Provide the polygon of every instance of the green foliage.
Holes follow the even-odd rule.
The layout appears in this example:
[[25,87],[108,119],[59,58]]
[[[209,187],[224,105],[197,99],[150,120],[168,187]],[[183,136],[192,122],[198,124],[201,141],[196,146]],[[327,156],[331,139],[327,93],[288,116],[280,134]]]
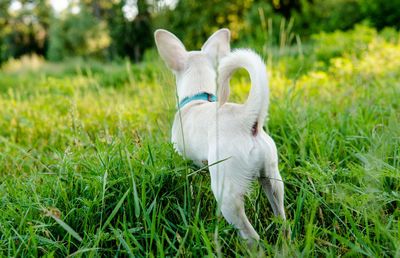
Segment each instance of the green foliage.
[[375,27],[379,29],[383,29],[383,28],[388,26],[392,27],[393,26],[400,30],[400,1],[371,0],[359,0],[360,7],[362,12],[370,23],[370,25]]
[[[151,25],[152,23],[147,2],[143,0],[138,0],[137,4],[139,13],[134,20],[128,20],[123,13],[123,8],[130,1],[103,1],[83,0],[70,2],[69,7],[61,13],[53,13],[49,1],[45,0],[25,1],[8,1],[0,2],[0,64],[11,58],[17,58],[23,55],[35,53],[46,57],[52,61],[60,61],[72,57],[80,56],[84,58],[90,58],[108,60],[128,57],[137,62],[141,60],[144,51],[153,45],[152,30]],[[9,9],[12,2],[22,4],[20,9]]]
[[351,53],[358,56],[365,52],[365,50],[370,44],[372,42],[377,39],[377,33],[376,29],[361,25],[357,25],[354,29],[345,32],[339,31],[335,31],[334,33],[330,33],[322,32],[318,34],[312,35],[315,42],[315,52],[317,56],[318,60],[327,62],[334,57],[341,56],[345,53]]
[[[280,49],[286,46],[308,41],[311,35],[324,31],[329,32],[354,29],[355,24],[366,24],[380,31],[387,27],[400,28],[400,2],[381,0],[292,0],[239,0],[229,1],[215,0],[209,1],[179,0],[174,8],[165,4],[169,1],[125,0],[82,0],[70,1],[68,9],[60,13],[54,13],[48,0],[33,0],[29,1],[15,0],[6,0],[0,2],[0,64],[12,57],[17,58],[23,55],[34,53],[45,56],[52,61],[59,61],[72,57],[92,58],[107,61],[122,59],[127,57],[136,62],[141,61],[145,51],[153,46],[153,30],[159,28],[169,29],[183,40],[188,49],[199,49],[206,38],[222,26],[231,29],[232,43],[236,46],[245,46],[251,44],[266,55],[269,49],[276,47]],[[125,11],[137,8],[137,17],[129,17]],[[21,3],[22,8],[15,10],[10,9],[11,3]],[[80,8],[79,12],[71,12],[76,7]]]
[[45,0],[22,1],[20,10],[12,11],[9,8],[12,1],[7,0],[0,3],[0,65],[11,57],[17,58],[25,54],[36,53],[42,55],[46,52],[48,41],[48,30],[51,13],[51,8],[49,2]]
[[[290,238],[283,237],[284,222],[275,218],[265,195],[255,186],[246,197],[246,211],[261,239],[259,250],[248,250],[235,229],[226,222],[217,211],[217,205],[210,188],[210,179],[206,168],[197,168],[174,152],[169,140],[169,133],[175,110],[174,78],[153,51],[146,52],[144,64],[132,64],[128,62],[107,64],[69,60],[65,63],[49,63],[38,57],[7,62],[0,73],[0,222],[0,256],[176,256],[356,256],[380,256],[397,257],[400,252],[400,138],[400,86],[400,55],[399,32],[393,30],[377,33],[375,29],[360,26],[349,32],[322,33],[314,37],[313,45],[302,45],[303,52],[295,53],[300,47],[275,48],[267,51],[271,94],[268,129],[279,150],[280,168],[285,185],[285,207],[292,234]],[[231,101],[243,103],[251,86],[243,73],[233,77]],[[347,43],[337,46],[341,40]]]
[[377,1],[361,0],[319,0],[311,1],[307,0],[293,1],[266,1],[252,0],[222,1],[217,0],[208,2],[190,1],[179,1],[175,9],[158,11],[154,17],[154,26],[168,29],[175,33],[191,49],[196,49],[200,47],[204,39],[219,28],[226,27],[232,31],[232,42],[238,46],[252,44],[265,52],[265,45],[282,47],[286,45],[296,44],[300,40],[308,40],[311,35],[322,31],[329,32],[337,30],[348,30],[353,28],[355,24],[362,22],[375,26],[379,29],[389,26],[399,27],[398,17],[397,13],[400,9],[397,1],[389,1],[381,0]]
[[106,23],[96,19],[92,14],[88,12],[82,4],[79,14],[67,13],[64,19],[53,19],[53,22],[50,28],[50,43],[47,55],[48,59],[54,61],[60,61],[66,57],[75,56],[89,57],[101,59],[105,58],[103,50],[108,47],[111,41]]
[[301,0],[301,10],[293,10],[293,17],[295,20],[295,31],[301,31],[303,36],[316,33],[322,30],[328,32],[336,30],[346,30],[352,28],[354,24],[362,21],[365,17],[361,11],[360,13],[359,0],[319,0],[313,1]]
[[87,1],[82,1],[80,5],[80,12],[76,14],[70,12],[64,13],[64,16],[60,18],[55,18],[50,28],[50,45],[47,54],[48,59],[54,61],[59,61],[69,57],[81,56],[87,58],[91,58],[105,60],[117,59],[123,57],[128,57],[136,62],[140,61],[145,50],[153,45],[150,15],[148,11],[148,7],[145,1],[138,1],[138,14],[133,21],[127,20],[122,10],[127,1],[121,1],[114,3],[107,1]]
[[[281,15],[275,13],[273,7],[264,3],[255,3],[251,5],[250,10],[246,14],[244,18],[245,22],[244,36],[241,39],[239,44],[243,44],[244,45],[249,44],[255,46],[262,44],[266,44],[270,47],[275,46],[283,46],[292,42],[294,35],[291,30],[293,26],[293,20],[288,21]],[[287,24],[285,23],[290,22]]]
[[[160,14],[161,18],[155,17],[155,26],[171,30],[175,34],[180,38],[183,39],[184,44],[190,49],[199,49],[204,42],[204,39],[208,37],[219,28],[226,27],[231,30],[231,37],[233,41],[238,40],[240,31],[244,28],[245,24],[243,18],[244,16],[250,8],[253,0],[246,0],[224,1],[219,0],[207,1],[202,1],[191,0],[187,1],[178,1],[178,2],[174,10],[170,10]],[[157,23],[157,19],[161,19],[162,23]]]
[[136,62],[142,61],[144,51],[154,45],[153,42],[152,23],[149,11],[149,6],[145,0],[141,0],[137,1],[138,13],[137,17],[132,21],[127,21],[122,12],[123,5],[127,1],[122,1],[118,4],[113,4],[113,15],[107,20],[110,28],[110,35],[113,40],[109,50],[111,56],[115,56],[122,57],[127,56]]
[[337,30],[347,30],[352,28],[356,24],[362,21],[365,21],[374,27],[380,30],[388,26],[393,26],[399,29],[400,23],[400,1],[372,0],[319,0],[313,1],[301,0],[300,10],[294,9],[292,11],[292,16],[295,20],[295,31],[300,32],[303,37],[321,31],[331,32]]

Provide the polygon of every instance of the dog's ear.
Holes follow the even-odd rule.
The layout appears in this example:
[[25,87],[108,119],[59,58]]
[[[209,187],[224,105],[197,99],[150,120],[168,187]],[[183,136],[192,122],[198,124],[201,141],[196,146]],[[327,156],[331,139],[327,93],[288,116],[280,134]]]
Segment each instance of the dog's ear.
[[179,71],[183,69],[185,60],[187,56],[186,50],[182,42],[173,34],[168,31],[161,29],[155,31],[154,35],[157,48],[160,55],[165,62],[167,66],[171,69],[175,71]]
[[230,33],[229,29],[224,28],[217,31],[212,35],[210,37],[204,44],[201,49],[201,50],[209,56],[214,60],[220,59],[230,53]]

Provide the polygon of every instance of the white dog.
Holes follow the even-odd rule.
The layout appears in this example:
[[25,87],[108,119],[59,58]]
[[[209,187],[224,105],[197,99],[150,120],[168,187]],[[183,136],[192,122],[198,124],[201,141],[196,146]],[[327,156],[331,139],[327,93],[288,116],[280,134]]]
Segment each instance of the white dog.
[[[253,228],[245,214],[243,197],[251,181],[257,179],[265,192],[272,206],[275,216],[279,216],[285,221],[284,200],[284,186],[278,168],[277,150],[274,141],[262,128],[269,103],[269,88],[265,65],[260,57],[252,51],[240,49],[230,53],[230,30],[222,29],[214,33],[205,43],[200,51],[193,51],[187,52],[183,44],[178,38],[168,31],[159,29],[155,33],[155,41],[160,55],[167,65],[174,73],[176,77],[178,104],[179,109],[175,117],[172,132],[172,141],[176,150],[182,155],[194,161],[196,165],[201,166],[204,162],[208,162],[211,176],[211,188],[223,214],[227,221],[239,229],[242,237],[250,241],[259,240],[259,236]],[[229,96],[229,81],[233,73],[240,68],[244,68],[249,72],[252,85],[247,101],[243,104],[226,103]],[[215,69],[218,64],[218,77]],[[218,89],[218,102],[215,98]],[[219,87],[217,90],[217,79]]]

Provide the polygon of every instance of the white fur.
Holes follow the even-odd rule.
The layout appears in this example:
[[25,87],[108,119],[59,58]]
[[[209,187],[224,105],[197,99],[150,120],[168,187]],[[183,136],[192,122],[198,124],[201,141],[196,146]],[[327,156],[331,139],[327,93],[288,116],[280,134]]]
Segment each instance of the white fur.
[[[181,42],[170,32],[158,29],[155,33],[155,39],[158,50],[168,67],[175,73],[177,86],[178,102],[203,92],[217,94],[216,74],[215,67],[218,63],[218,102],[210,102],[203,100],[198,100],[190,102],[177,112],[175,118],[172,130],[172,141],[176,150],[183,156],[193,160],[196,165],[201,166],[205,160],[210,165],[211,183],[211,188],[224,216],[228,222],[236,226],[240,231],[242,237],[249,240],[258,240],[259,237],[245,215],[243,196],[248,188],[251,181],[257,179],[267,195],[275,215],[285,219],[283,199],[284,195],[284,186],[278,168],[277,150],[274,142],[271,137],[266,134],[262,128],[267,111],[269,100],[269,88],[265,65],[260,57],[254,52],[250,50],[239,49],[231,53],[229,45],[230,33],[228,29],[221,29],[213,34],[203,46],[201,51],[195,51],[187,52]],[[244,68],[249,72],[252,85],[246,104],[225,103],[229,96],[229,81],[233,73],[240,68]],[[222,160],[219,164],[211,165]]]

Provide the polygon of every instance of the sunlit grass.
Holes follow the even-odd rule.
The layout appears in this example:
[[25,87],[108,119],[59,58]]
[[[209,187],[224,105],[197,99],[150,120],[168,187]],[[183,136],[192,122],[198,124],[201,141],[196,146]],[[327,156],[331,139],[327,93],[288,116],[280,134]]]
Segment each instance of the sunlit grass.
[[[261,237],[260,249],[250,251],[232,228],[217,213],[207,171],[195,167],[175,153],[169,141],[170,129],[175,109],[174,79],[161,62],[150,57],[144,64],[134,65],[128,62],[104,65],[73,60],[65,64],[51,64],[33,58],[33,64],[12,61],[0,73],[0,254],[6,256],[55,255],[59,256],[78,255],[105,256],[113,255],[198,256],[210,255],[243,256],[255,251],[270,256],[337,256],[341,255],[400,256],[400,150],[400,85],[400,46],[396,40],[390,40],[373,31],[362,38],[363,47],[355,50],[359,45],[336,44],[339,39],[349,42],[360,40],[354,35],[369,29],[361,27],[352,32],[323,34],[307,49],[316,49],[304,55],[273,53],[268,67],[271,91],[271,100],[267,129],[276,142],[279,152],[281,174],[285,182],[286,210],[292,233],[290,238],[282,237],[282,221],[275,219],[263,193],[256,187],[247,195],[246,208],[250,220]],[[242,71],[231,82],[231,101],[244,103],[250,86],[246,73]]]

